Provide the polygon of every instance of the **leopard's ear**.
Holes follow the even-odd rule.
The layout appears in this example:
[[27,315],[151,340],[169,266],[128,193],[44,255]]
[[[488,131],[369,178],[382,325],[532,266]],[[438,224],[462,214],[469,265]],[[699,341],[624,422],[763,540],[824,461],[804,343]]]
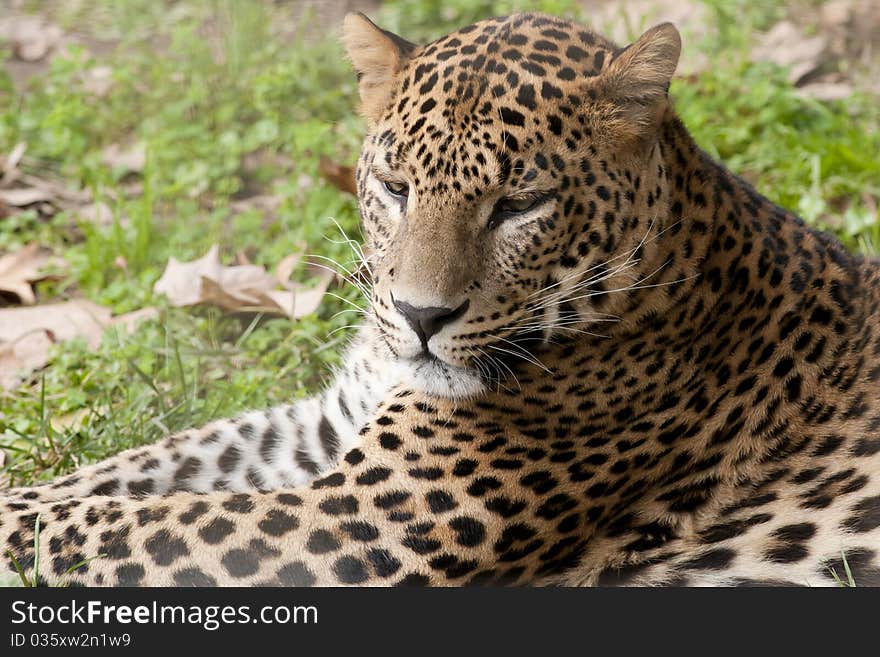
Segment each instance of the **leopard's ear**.
[[417,46],[377,26],[362,13],[349,13],[344,19],[342,41],[357,73],[361,103],[361,112],[368,121],[372,122],[377,120],[390,101],[395,75],[400,71],[411,54]]
[[670,23],[663,23],[648,30],[636,41],[619,52],[596,80],[599,94],[614,105],[614,117],[617,131],[625,137],[649,137],[654,133],[668,105],[668,89],[680,56],[681,40],[678,30]]

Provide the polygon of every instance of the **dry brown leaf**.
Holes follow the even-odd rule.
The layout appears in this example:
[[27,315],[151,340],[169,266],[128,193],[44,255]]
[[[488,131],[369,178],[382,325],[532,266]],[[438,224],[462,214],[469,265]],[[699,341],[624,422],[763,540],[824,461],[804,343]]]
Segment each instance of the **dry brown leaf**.
[[56,265],[64,262],[57,258],[53,259],[51,251],[35,243],[31,243],[18,251],[0,257],[0,294],[17,297],[19,303],[25,305],[33,305],[36,300],[31,284],[47,278],[43,271],[45,267],[53,261]]
[[82,82],[84,90],[99,98],[105,97],[111,88],[113,83],[112,77],[113,69],[107,66],[95,66],[86,71],[82,76]]
[[4,166],[5,172],[9,172],[17,167],[27,148],[27,142],[18,142],[6,159]]
[[60,303],[20,308],[0,309],[0,387],[10,389],[18,385],[22,377],[44,366],[48,361],[50,348],[56,343],[79,337],[84,338],[91,348],[98,348],[106,327],[119,326],[130,332],[137,322],[156,315],[157,311],[151,307],[113,318],[110,309],[86,300],[79,299]]
[[107,165],[113,168],[122,170],[126,172],[139,173],[143,171],[146,161],[146,150],[143,142],[137,142],[124,146],[114,143],[102,149],[102,161]]
[[[187,306],[205,302],[208,295],[203,290],[205,279],[214,283],[226,294],[240,298],[242,304],[247,305],[254,303],[261,292],[277,286],[277,281],[260,266],[244,265],[225,267],[219,262],[219,247],[214,244],[203,257],[187,263],[183,263],[174,258],[170,258],[165,271],[153,288],[155,292],[165,294],[174,306]],[[209,291],[216,293],[212,286]]]
[[37,329],[30,333],[24,334],[14,341],[8,343],[0,342],[0,388],[7,390],[14,389],[27,374],[43,367],[48,361],[48,354],[54,342],[45,330]]
[[356,196],[357,192],[354,167],[341,164],[333,161],[327,157],[322,155],[319,160],[319,172],[325,179],[337,188],[344,192]]
[[294,297],[290,315],[294,318],[300,318],[315,311],[319,308],[322,301],[329,286],[335,281],[336,277],[335,273],[326,269],[318,269],[316,273],[317,283],[310,287],[296,283],[295,289],[291,293]]
[[[327,266],[315,262],[311,259],[306,259],[307,271],[316,282],[314,285],[308,286],[290,279],[298,263],[301,259],[301,255],[297,253],[287,257],[280,262],[276,269],[276,276],[286,290],[282,293],[277,293],[276,301],[280,303],[282,299],[286,302],[291,309],[290,316],[294,318],[300,318],[318,309],[328,288],[340,279],[336,272]],[[293,295],[292,301],[288,301],[287,293]]]
[[17,169],[18,165],[26,150],[27,146],[26,142],[19,142],[5,158],[0,161],[0,180],[2,180],[4,186],[9,186],[12,181],[16,178],[18,173]]
[[291,277],[301,259],[301,253],[293,253],[281,260],[276,267],[276,278],[283,286],[288,287],[290,284]]
[[63,35],[62,30],[56,25],[45,22],[42,18],[29,16],[10,16],[0,19],[0,38],[11,43],[13,56],[21,61],[34,62],[42,59],[59,44]]
[[127,335],[132,333],[140,322],[148,319],[152,319],[158,316],[158,309],[151,307],[148,307],[122,314],[112,318],[109,323],[110,326],[118,327],[122,327]]
[[828,43],[827,35],[820,33],[812,37],[806,36],[801,28],[788,21],[780,21],[761,37],[757,45],[753,48],[751,57],[753,61],[768,61],[789,69],[789,81],[796,84],[818,69],[823,62]]
[[0,200],[8,205],[21,208],[44,202],[51,202],[53,198],[50,192],[46,188],[25,187],[19,188],[0,190]]
[[91,193],[87,190],[75,190],[71,189],[61,182],[55,182],[24,173],[21,177],[21,181],[31,187],[42,191],[53,199],[57,199],[66,203],[79,204],[84,204],[91,200]]
[[232,312],[263,312],[275,314],[289,314],[287,305],[283,301],[280,303],[271,296],[271,290],[262,290],[252,287],[244,280],[238,281],[239,286],[225,287],[212,279],[204,276],[200,280],[201,303],[212,304]]
[[818,81],[806,85],[797,89],[796,93],[801,96],[823,101],[829,101],[846,99],[854,93],[854,89],[851,85],[844,82],[832,82]]
[[9,343],[32,331],[49,331],[56,342],[83,336],[92,347],[98,346],[104,327],[110,324],[112,316],[110,309],[82,299],[25,308],[0,309],[0,342]]
[[[202,304],[215,305],[231,312],[260,312],[298,318],[316,310],[333,277],[332,271],[319,275],[317,286],[312,287],[288,282],[296,263],[288,257],[279,264],[279,274],[288,276],[284,280],[270,274],[261,266],[247,264],[243,265],[223,266],[219,260],[219,247],[215,244],[202,258],[189,262],[182,262],[170,257],[164,273],[154,286],[154,292],[166,295],[173,306],[188,306]],[[282,285],[287,289],[278,289]]]
[[256,301],[262,293],[277,286],[277,280],[269,274],[262,266],[244,264],[230,267],[221,267],[219,275],[215,277],[203,277],[216,282],[225,292],[241,299],[246,303]]
[[51,416],[50,421],[52,428],[59,432],[64,432],[74,430],[82,427],[85,421],[90,415],[92,410],[88,408],[81,408],[77,410],[60,416]]
[[[54,213],[58,207],[71,205],[76,206],[86,203],[91,199],[91,193],[85,190],[72,190],[62,183],[49,181],[33,175],[27,174],[16,168],[9,173],[4,174],[2,182],[7,187],[15,181],[17,187],[0,189],[0,204],[19,208],[34,207],[43,214],[50,215]],[[15,160],[10,156],[7,163]]]
[[171,256],[162,275],[156,282],[153,289],[155,293],[164,294],[174,306],[186,306],[198,304],[201,298],[201,288],[200,279],[204,276],[219,277],[221,266],[219,262],[219,248],[214,244],[202,258],[188,262],[182,262]]
[[82,336],[93,348],[98,346],[105,326],[110,320],[111,310],[83,300],[77,300],[62,303],[31,307],[0,310],[0,387],[10,389],[16,386],[23,375],[42,367],[47,363],[50,348],[57,342]]

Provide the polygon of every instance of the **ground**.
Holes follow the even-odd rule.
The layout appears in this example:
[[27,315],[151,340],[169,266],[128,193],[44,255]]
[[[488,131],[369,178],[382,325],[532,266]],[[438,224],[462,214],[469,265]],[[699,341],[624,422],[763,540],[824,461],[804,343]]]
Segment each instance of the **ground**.
[[[26,292],[7,291],[0,271],[0,463],[0,483],[23,484],[48,479],[117,451],[208,420],[289,400],[321,385],[364,299],[354,285],[339,285],[324,297],[317,311],[295,319],[272,313],[234,312],[207,305],[180,307],[154,289],[170,258],[194,261],[217,243],[223,263],[248,261],[272,271],[291,253],[319,254],[351,267],[353,256],[342,235],[358,236],[356,203],[325,166],[354,162],[363,125],[354,113],[356,84],[335,37],[340,17],[351,7],[367,11],[377,22],[417,42],[477,19],[526,7],[575,16],[624,42],[655,21],[671,17],[683,31],[686,55],[670,93],[697,142],[772,199],[837,234],[851,248],[869,253],[880,250],[880,108],[877,81],[880,11],[870,0],[777,2],[708,0],[681,3],[542,0],[350,2],[330,3],[248,2],[38,2],[0,0],[0,258],[37,244],[42,271],[24,278],[36,311],[48,316],[57,303],[86,298],[114,316],[154,308],[129,330],[120,322],[78,340],[42,331],[47,348],[29,368],[17,368],[14,339],[5,338]],[[303,260],[293,272],[294,280],[308,284],[314,272]],[[28,203],[4,191],[34,189],[38,199]]]

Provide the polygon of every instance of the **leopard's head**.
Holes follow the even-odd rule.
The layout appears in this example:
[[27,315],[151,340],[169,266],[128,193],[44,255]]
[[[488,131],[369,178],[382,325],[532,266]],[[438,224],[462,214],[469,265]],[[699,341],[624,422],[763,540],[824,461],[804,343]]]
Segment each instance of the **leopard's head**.
[[372,307],[381,334],[397,358],[412,365],[426,391],[454,397],[477,391],[489,372],[503,375],[508,357],[530,358],[528,340],[575,334],[597,321],[613,321],[626,306],[626,297],[611,292],[633,286],[651,261],[651,227],[668,214],[668,181],[657,137],[663,123],[672,114],[667,93],[680,51],[679,34],[671,24],[656,26],[623,50],[596,34],[562,19],[526,13],[479,22],[420,47],[377,27],[361,14],[350,14],[344,22],[344,42],[358,75],[362,111],[368,129],[356,171],[360,210],[372,258]]

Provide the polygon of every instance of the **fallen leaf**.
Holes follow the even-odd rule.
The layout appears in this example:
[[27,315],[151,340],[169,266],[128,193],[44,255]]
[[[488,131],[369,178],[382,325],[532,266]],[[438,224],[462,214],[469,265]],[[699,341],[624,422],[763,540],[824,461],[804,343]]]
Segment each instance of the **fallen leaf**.
[[281,260],[276,267],[276,277],[279,282],[286,287],[290,284],[291,277],[301,259],[301,253],[293,253]]
[[4,174],[3,183],[6,187],[15,180],[17,187],[0,189],[0,203],[16,208],[34,207],[44,215],[53,215],[58,207],[79,206],[91,200],[91,193],[86,190],[72,190],[62,183],[57,183],[29,174],[22,173],[19,169],[13,169],[11,174]]
[[355,176],[355,168],[350,166],[340,164],[323,155],[319,158],[319,172],[330,183],[340,190],[355,196],[357,195],[357,190]]
[[59,416],[51,416],[49,420],[53,428],[59,432],[65,432],[78,429],[83,426],[85,421],[90,415],[92,410],[88,408],[80,408],[75,411]]
[[61,341],[77,337],[85,337],[90,346],[97,347],[104,327],[110,323],[112,316],[110,309],[86,300],[79,299],[69,301],[24,308],[0,309],[0,340],[7,343],[33,331],[49,331],[54,340]]
[[51,202],[53,198],[49,190],[31,187],[19,188],[0,190],[0,200],[8,205],[21,208],[43,202]]
[[280,298],[288,299],[286,295],[292,295],[292,299],[287,307],[291,308],[288,316],[297,319],[316,311],[319,307],[326,293],[327,288],[336,280],[336,274],[332,271],[325,269],[318,269],[316,277],[317,283],[310,288],[297,283],[294,290],[283,293],[272,293],[277,303],[280,303]]
[[122,314],[112,318],[109,323],[110,326],[118,327],[122,327],[127,335],[132,333],[140,322],[158,317],[159,313],[158,309],[151,307],[148,307]]
[[809,11],[809,23],[815,23],[819,18],[819,29],[824,33],[830,35],[830,50],[837,56],[843,59],[846,64],[842,69],[851,75],[861,68],[867,68],[862,72],[870,76],[877,71],[880,59],[877,55],[880,44],[880,4],[875,0],[827,0]]
[[27,146],[26,142],[19,142],[2,161],[0,164],[0,178],[5,186],[8,186],[16,176],[18,165],[26,150]]
[[40,369],[48,362],[48,353],[54,343],[48,335],[42,330],[38,330],[23,336],[11,343],[0,343],[0,388],[7,390],[14,389],[28,373]]
[[245,281],[239,281],[240,287],[224,287],[219,283],[210,278],[202,276],[200,280],[200,303],[212,304],[232,312],[264,312],[278,314],[288,314],[288,307],[283,301],[279,303],[269,295],[270,290],[260,290],[249,286]]
[[82,336],[93,348],[98,346],[105,327],[110,320],[111,310],[84,300],[77,300],[57,304],[0,310],[0,387],[10,389],[18,384],[22,376],[45,365],[48,361],[49,349],[57,342]]
[[62,30],[56,25],[49,23],[38,17],[26,16],[11,16],[0,19],[0,38],[10,43],[14,57],[22,61],[33,62],[41,60],[58,45],[63,35]]
[[82,82],[84,90],[99,98],[105,97],[108,93],[113,83],[112,77],[113,69],[107,66],[95,66],[86,71],[82,76]]
[[147,308],[113,318],[110,309],[86,300],[79,299],[60,303],[0,310],[0,388],[11,389],[18,385],[23,377],[33,371],[41,368],[48,362],[50,349],[54,344],[79,337],[83,338],[92,349],[97,348],[107,327],[118,326],[130,332],[137,322],[156,315],[156,308]]
[[[0,257],[0,295],[17,297],[17,302],[24,305],[33,305],[36,300],[31,284],[47,278],[43,270],[53,261],[51,251],[35,243],[31,243],[18,251]],[[56,264],[63,262],[59,259],[54,259]]]
[[102,161],[107,165],[115,169],[119,169],[125,172],[140,173],[144,168],[146,161],[146,150],[143,142],[137,142],[123,147],[115,143],[105,147],[102,151]]
[[840,82],[824,82],[820,81],[811,83],[797,89],[796,93],[801,96],[823,101],[841,100],[847,98],[853,94],[854,90],[852,86],[846,83]]
[[46,195],[53,201],[57,199],[64,202],[79,205],[89,202],[91,199],[91,193],[87,190],[74,190],[69,188],[62,182],[55,182],[24,173],[21,177],[21,182],[28,185],[32,188],[42,191]]
[[853,2],[850,0],[825,0],[820,9],[821,22],[823,27],[828,28],[843,26],[849,21],[853,11]]
[[248,264],[229,266],[222,266],[219,260],[219,247],[214,244],[202,258],[189,262],[181,262],[171,257],[163,274],[154,286],[154,292],[166,295],[173,306],[189,306],[201,304],[215,305],[231,312],[261,312],[299,318],[317,309],[326,289],[334,277],[332,272],[320,272],[316,286],[310,287],[288,281],[297,263],[289,257],[279,264],[278,274],[288,276],[282,280],[280,275],[272,276],[261,266]]
[[307,270],[316,284],[309,286],[289,280],[302,257],[300,253],[294,253],[283,259],[276,268],[276,277],[286,290],[280,291],[271,291],[267,294],[280,306],[289,310],[287,314],[292,318],[297,319],[313,312],[319,308],[328,287],[339,279],[338,274],[330,268],[307,259]]
[[802,30],[790,21],[781,21],[773,26],[767,33],[763,34],[752,51],[752,61],[768,61],[789,69],[788,79],[791,83],[796,84],[818,69],[824,62],[824,57],[828,44],[828,37],[821,33],[808,38]]

